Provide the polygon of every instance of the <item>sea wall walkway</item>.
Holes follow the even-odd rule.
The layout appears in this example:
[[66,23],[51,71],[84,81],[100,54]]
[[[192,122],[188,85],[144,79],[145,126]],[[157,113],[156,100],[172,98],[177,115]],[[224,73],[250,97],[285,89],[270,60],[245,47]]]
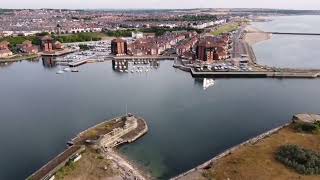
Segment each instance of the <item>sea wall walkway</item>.
[[283,125],[268,131],[255,137],[248,140],[242,143],[232,147],[221,153],[216,156],[208,161],[192,169],[177,176],[173,178],[170,179],[173,180],[177,180],[183,178],[183,177],[188,175],[188,174],[198,170],[199,169],[203,169],[209,166],[213,166],[214,165],[222,158],[228,155],[242,147],[250,144],[254,144],[267,137],[290,125],[292,123],[287,123]]
[[202,71],[195,71],[192,67],[190,70],[192,76],[198,78],[209,78],[207,77],[216,78],[316,78],[320,77],[320,70],[318,71],[310,71],[306,70],[302,71],[295,71],[291,70],[274,72],[275,71],[206,71],[208,72]]

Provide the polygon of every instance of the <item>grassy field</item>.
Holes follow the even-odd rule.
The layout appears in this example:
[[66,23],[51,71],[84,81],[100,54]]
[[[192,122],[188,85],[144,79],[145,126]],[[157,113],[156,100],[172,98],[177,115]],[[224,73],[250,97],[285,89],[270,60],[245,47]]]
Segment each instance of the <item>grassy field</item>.
[[320,152],[320,134],[313,134],[299,133],[293,129],[292,125],[283,129],[278,132],[254,145],[249,145],[241,148],[230,155],[223,158],[213,167],[199,173],[197,179],[216,179],[218,180],[223,179],[240,180],[244,179],[249,180],[292,180],[296,179],[313,180],[320,179],[320,176],[313,175],[309,176],[302,175],[287,167],[279,162],[275,158],[275,153],[280,146],[288,144],[295,144],[307,149],[309,149]]
[[233,24],[227,24],[223,26],[219,27],[211,33],[214,35],[217,36],[222,34],[225,33],[231,32],[239,28],[239,24],[235,23],[231,23]]
[[36,54],[33,54],[31,55],[15,56],[11,57],[13,58],[1,59],[0,57],[0,63],[8,62],[12,62],[26,60],[33,60],[39,57],[40,57],[40,56]]
[[56,173],[55,178],[59,180],[61,179],[68,180],[86,180],[88,179],[93,180],[113,178],[118,174],[111,166],[110,160],[103,158],[103,156],[98,153],[96,153],[94,149],[87,148],[85,152],[82,154],[82,158],[78,161],[65,166]]

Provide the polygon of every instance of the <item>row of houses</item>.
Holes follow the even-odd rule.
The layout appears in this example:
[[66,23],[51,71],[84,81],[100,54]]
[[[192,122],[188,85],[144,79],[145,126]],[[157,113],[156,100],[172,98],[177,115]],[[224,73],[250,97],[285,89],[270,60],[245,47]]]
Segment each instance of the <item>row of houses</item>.
[[0,58],[9,58],[9,57],[14,55],[12,51],[10,50],[13,48],[15,51],[16,52],[22,55],[26,55],[37,54],[39,51],[40,50],[46,53],[49,53],[57,51],[62,50],[64,49],[64,45],[58,41],[54,41],[50,36],[45,36],[40,39],[41,41],[41,46],[33,45],[31,41],[27,40],[21,43],[23,44],[18,44],[14,47],[11,47],[9,42],[5,41],[0,42]]
[[177,55],[183,57],[181,56],[186,56],[186,54],[190,54],[187,52],[193,51],[193,49],[196,44],[199,40],[200,37],[197,35],[195,35],[187,39],[182,41],[179,45],[177,45],[176,49],[176,53]]
[[129,45],[128,46],[128,50],[130,54],[135,55],[158,55],[162,54],[165,50],[175,47],[177,43],[187,38],[189,38],[193,36],[197,32],[173,32],[171,33],[167,33],[164,35],[156,37],[149,37],[137,39],[136,41]]
[[[39,49],[38,46],[33,45],[31,41],[27,40],[21,44],[17,44],[16,47],[17,52],[24,55],[29,55],[38,53]],[[0,41],[0,58],[7,58],[11,56],[13,56],[13,52],[10,49],[10,43],[6,41],[2,41],[1,43]]]
[[205,28],[214,26],[226,23],[227,21],[226,19],[222,19],[220,20],[212,21],[196,24],[191,26],[194,28],[199,29],[203,29]]

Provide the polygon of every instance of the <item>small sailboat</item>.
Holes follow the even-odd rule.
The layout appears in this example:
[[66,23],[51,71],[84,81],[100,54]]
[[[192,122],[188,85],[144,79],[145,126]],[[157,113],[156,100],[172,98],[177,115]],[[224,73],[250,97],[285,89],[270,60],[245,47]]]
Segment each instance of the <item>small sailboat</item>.
[[214,79],[212,79],[204,78],[203,81],[203,90],[205,90],[209,88],[210,87],[214,86],[215,82]]
[[67,67],[63,69],[63,71],[68,72],[72,71],[71,70],[71,68],[69,67]]

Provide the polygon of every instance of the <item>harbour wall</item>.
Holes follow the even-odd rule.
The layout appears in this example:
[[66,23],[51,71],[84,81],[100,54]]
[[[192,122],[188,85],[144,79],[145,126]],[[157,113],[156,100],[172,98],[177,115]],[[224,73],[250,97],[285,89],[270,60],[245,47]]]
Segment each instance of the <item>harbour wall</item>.
[[282,129],[290,125],[292,123],[287,123],[283,125],[270,130],[266,132],[248,140],[242,143],[232,147],[219,154],[213,158],[206,162],[194,168],[175,177],[171,178],[171,180],[177,180],[191,173],[200,169],[204,169],[208,167],[213,166],[222,158],[229,155],[240,148],[247,145],[254,144],[258,142],[263,139],[268,137]]
[[[78,145],[81,140],[81,136],[86,133],[106,123],[120,119],[125,116],[121,116],[100,123],[85,130],[81,132],[75,137],[70,141],[68,143],[70,146],[65,150],[58,155],[27,178],[29,180],[44,180],[48,179],[54,175],[58,170],[65,166],[67,162],[68,162],[77,154],[79,154],[86,150],[84,145]],[[143,125],[143,127],[138,133],[122,142],[115,145],[118,146],[121,144],[127,143],[131,143],[135,141],[139,138],[141,137],[148,132],[148,127],[146,121],[142,118],[137,118],[137,119],[142,121],[143,124],[138,124],[137,130],[139,127],[139,125]]]

